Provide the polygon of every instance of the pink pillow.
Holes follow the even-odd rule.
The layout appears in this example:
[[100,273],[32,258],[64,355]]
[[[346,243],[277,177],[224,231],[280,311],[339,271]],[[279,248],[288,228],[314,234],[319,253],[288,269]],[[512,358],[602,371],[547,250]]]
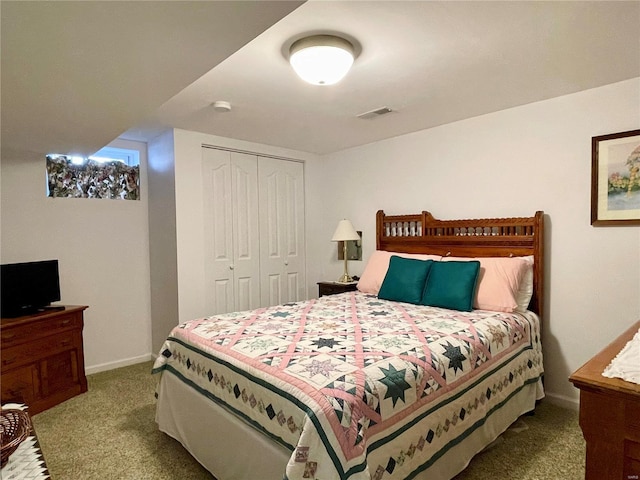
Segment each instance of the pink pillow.
[[381,251],[377,250],[373,252],[368,261],[364,271],[356,287],[360,292],[377,295],[388,270],[390,258],[394,255],[406,258],[410,258],[422,260],[432,260],[439,261],[442,257],[438,255],[416,254],[399,253],[395,252]]
[[481,264],[477,289],[473,307],[477,309],[507,312],[512,312],[518,310],[518,294],[527,270],[531,268],[531,264],[521,257],[482,257],[476,258],[444,257],[442,261],[464,261],[477,260]]

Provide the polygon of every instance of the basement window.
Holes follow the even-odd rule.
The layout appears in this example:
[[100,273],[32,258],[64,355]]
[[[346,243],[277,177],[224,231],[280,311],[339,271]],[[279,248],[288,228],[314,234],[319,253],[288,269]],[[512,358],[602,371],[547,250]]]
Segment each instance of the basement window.
[[50,154],[46,155],[47,184],[47,197],[68,198],[93,198],[135,200],[140,200],[140,177],[139,154],[138,150],[133,150],[111,147],[105,147],[93,155],[87,158],[72,155]]

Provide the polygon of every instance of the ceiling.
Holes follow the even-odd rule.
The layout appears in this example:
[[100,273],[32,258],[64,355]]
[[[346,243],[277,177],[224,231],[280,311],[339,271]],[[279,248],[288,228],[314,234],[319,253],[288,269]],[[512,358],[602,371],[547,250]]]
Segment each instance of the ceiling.
[[[325,154],[426,128],[608,84],[640,76],[640,2],[426,1],[375,1],[243,2],[3,2],[2,8],[2,147],[64,153],[93,152],[118,136],[145,141],[167,128],[174,127],[320,154]],[[287,47],[302,35],[315,33],[337,33],[355,42],[359,54],[349,75],[337,85],[320,87],[303,83],[286,62]],[[387,105],[394,112],[369,120],[358,119],[356,115]],[[211,105],[216,100],[229,101],[233,109],[227,113],[215,112]]]
[[88,155],[101,148],[130,128],[150,117],[157,108],[297,7],[302,1],[183,2],[179,1],[2,1],[0,5],[1,35],[1,125],[3,158],[11,152],[54,153]]

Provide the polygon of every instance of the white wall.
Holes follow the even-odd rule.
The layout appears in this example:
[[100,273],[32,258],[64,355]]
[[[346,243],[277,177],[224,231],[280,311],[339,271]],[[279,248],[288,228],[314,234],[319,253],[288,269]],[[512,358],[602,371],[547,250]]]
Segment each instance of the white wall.
[[146,144],[119,140],[110,146],[141,150],[141,199],[137,201],[61,198],[47,198],[46,192],[45,154],[22,153],[3,153],[1,168],[1,262],[8,263],[55,258],[59,260],[61,295],[61,304],[89,305],[85,313],[84,342],[85,364],[88,373],[149,359],[151,348],[150,325],[148,230],[147,211]]
[[178,316],[177,263],[175,200],[175,172],[173,132],[170,130],[156,137],[148,146],[149,159],[148,163],[149,205],[149,240],[151,323],[151,348],[154,355],[158,353],[170,330],[176,325]]
[[[390,214],[411,213],[429,210],[438,218],[472,218],[498,216],[531,216],[537,210],[544,210],[546,217],[546,309],[543,328],[547,392],[558,402],[577,402],[578,392],[567,380],[571,373],[640,318],[640,227],[591,227],[590,221],[591,137],[638,128],[640,117],[640,78],[474,118],[336,153],[324,159],[323,174],[311,180],[322,184],[309,187],[309,191],[324,192],[321,202],[313,203],[307,214],[309,218],[322,219],[324,226],[315,239],[309,238],[309,263],[326,266],[323,277],[330,280],[339,276],[343,265],[336,258],[335,245],[328,242],[339,219],[348,217],[357,229],[363,230],[364,259],[375,249],[375,212],[380,208]],[[350,262],[351,273],[361,272],[365,262]]]

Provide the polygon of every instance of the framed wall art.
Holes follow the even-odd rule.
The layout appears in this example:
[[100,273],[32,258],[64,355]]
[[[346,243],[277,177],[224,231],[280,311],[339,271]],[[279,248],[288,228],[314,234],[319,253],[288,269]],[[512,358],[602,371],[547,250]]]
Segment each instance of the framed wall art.
[[595,226],[610,225],[640,225],[640,129],[629,131],[592,137],[592,179],[591,202],[591,224]]

